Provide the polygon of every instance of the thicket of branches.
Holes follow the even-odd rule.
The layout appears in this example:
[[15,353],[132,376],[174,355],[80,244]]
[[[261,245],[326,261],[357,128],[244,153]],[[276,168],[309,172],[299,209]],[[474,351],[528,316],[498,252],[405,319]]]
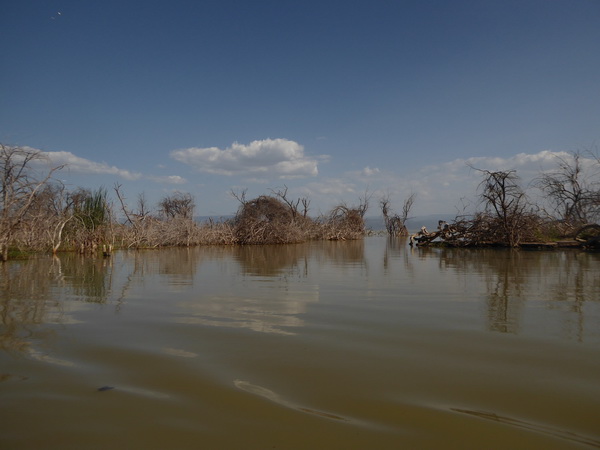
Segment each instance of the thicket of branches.
[[368,207],[368,195],[359,199],[359,206],[338,205],[328,214],[313,218],[308,215],[310,201],[305,198],[293,200],[289,199],[287,194],[288,190],[286,186],[283,190],[272,191],[272,195],[264,195],[249,201],[245,197],[245,191],[240,194],[232,193],[241,204],[235,217],[231,222],[235,238],[235,243],[244,244],[295,243],[318,239],[339,240],[360,239],[365,233],[365,224],[364,217]]

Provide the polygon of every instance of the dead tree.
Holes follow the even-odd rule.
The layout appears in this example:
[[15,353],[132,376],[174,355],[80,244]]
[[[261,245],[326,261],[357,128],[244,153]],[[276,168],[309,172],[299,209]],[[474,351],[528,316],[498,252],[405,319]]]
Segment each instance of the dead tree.
[[125,196],[121,191],[121,185],[115,183],[114,190],[119,201],[121,211],[125,217],[124,221],[121,225],[121,232],[122,246],[137,248],[145,246],[155,246],[156,244],[152,238],[155,233],[153,232],[157,221],[150,213],[147,208],[145,198],[143,194],[138,195],[138,211],[130,210],[127,205]]
[[[481,199],[487,212],[491,215],[495,223],[491,223],[489,238],[513,247],[518,245],[525,231],[526,223],[526,211],[528,204],[524,191],[517,185],[518,177],[515,170],[501,171],[492,171],[476,169],[483,174],[483,179],[479,186],[481,193]],[[495,227],[500,231],[500,236],[494,235]]]
[[515,247],[519,245],[523,239],[530,239],[537,229],[538,219],[533,213],[527,211],[529,204],[524,192],[517,183],[518,179],[514,170],[504,171],[491,171],[479,169],[475,169],[483,174],[483,179],[479,186],[481,202],[484,206],[484,211],[476,213],[471,220],[461,219],[449,225],[441,219],[438,224],[438,230],[430,233],[424,226],[419,233],[411,236],[410,244],[427,245],[438,243],[443,245],[460,246],[464,247],[469,246],[495,245]]
[[247,189],[243,189],[240,193],[236,192],[234,189],[231,189],[230,194],[234,199],[238,200],[242,206],[248,201],[246,199]]
[[42,189],[55,171],[60,169],[64,166],[52,167],[47,173],[39,178],[35,176],[32,166],[35,162],[46,159],[40,151],[21,147],[14,147],[0,144],[0,261],[6,261],[8,257],[8,249],[14,235],[18,230],[36,198],[36,194]]
[[[553,210],[554,218],[561,221],[570,228],[574,228],[598,219],[600,202],[600,190],[597,182],[593,178],[597,173],[586,173],[581,152],[573,152],[568,158],[556,156],[557,166],[556,170],[541,174],[533,183],[545,194]],[[594,161],[594,165],[598,168],[600,161]]]
[[299,198],[295,200],[291,200],[287,195],[288,191],[288,187],[284,184],[284,188],[276,190],[271,189],[272,193],[289,207],[293,218],[295,219],[300,215],[299,210],[299,206],[301,203],[303,208],[301,216],[302,217],[306,218],[308,214],[310,202],[309,198]]
[[164,198],[160,201],[159,205],[161,213],[167,218],[171,218],[172,219],[178,217],[186,219],[192,219],[193,217],[195,206],[192,194],[177,192],[172,195]]
[[380,200],[380,205],[384,219],[385,226],[387,231],[390,236],[408,236],[408,230],[405,224],[415,199],[415,194],[413,193],[404,201],[402,213],[400,214],[394,214],[392,210],[391,212],[389,194]]
[[63,184],[59,182],[47,182],[43,188],[39,190],[26,217],[25,221],[30,230],[29,231],[32,241],[28,246],[37,250],[46,249],[51,246],[52,253],[56,254],[62,244],[63,236],[63,232],[68,223],[73,219],[74,213],[73,206],[74,202],[72,197]]

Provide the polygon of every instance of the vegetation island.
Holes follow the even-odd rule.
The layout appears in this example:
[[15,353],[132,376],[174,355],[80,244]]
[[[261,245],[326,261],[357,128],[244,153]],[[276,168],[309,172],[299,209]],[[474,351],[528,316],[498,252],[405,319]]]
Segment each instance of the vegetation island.
[[[63,166],[53,167],[40,176],[39,163],[45,159],[44,153],[27,148],[0,144],[0,261],[33,252],[75,251],[86,254],[109,256],[114,249],[135,249],[174,246],[278,244],[298,243],[313,240],[344,240],[359,239],[368,234],[364,219],[372,198],[366,191],[356,207],[340,204],[328,213],[315,218],[309,215],[310,200],[306,198],[290,199],[287,187],[247,200],[245,191],[232,194],[240,203],[237,213],[229,220],[194,221],[195,205],[192,194],[179,192],[163,198],[154,210],[150,209],[143,195],[139,195],[134,206],[128,203],[120,185],[114,185],[114,202],[104,187],[94,191],[84,188],[68,189],[52,176]],[[573,152],[568,159],[557,158],[557,165],[554,171],[542,173],[533,183],[541,193],[544,206],[534,204],[520,186],[516,171],[491,171],[473,168],[481,173],[482,180],[479,186],[480,210],[472,215],[459,215],[450,223],[441,220],[437,230],[430,232],[423,226],[418,233],[410,235],[405,225],[416,197],[413,193],[405,200],[400,214],[391,210],[389,196],[378,200],[387,233],[393,237],[406,237],[410,245],[468,247],[497,246],[516,248],[577,247],[587,249],[600,249],[600,156],[590,153],[594,168],[582,168],[583,152]]]

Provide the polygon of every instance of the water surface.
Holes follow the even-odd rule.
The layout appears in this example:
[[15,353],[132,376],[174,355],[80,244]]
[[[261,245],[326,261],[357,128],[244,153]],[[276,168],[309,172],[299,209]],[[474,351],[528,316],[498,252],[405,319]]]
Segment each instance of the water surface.
[[371,236],[363,241],[310,243],[284,246],[216,247],[118,252],[108,259],[92,259],[70,254],[4,263],[0,268],[0,449],[70,448],[360,449],[367,448],[599,448],[600,440],[600,254],[577,251],[532,251],[441,249],[412,249],[403,241]]

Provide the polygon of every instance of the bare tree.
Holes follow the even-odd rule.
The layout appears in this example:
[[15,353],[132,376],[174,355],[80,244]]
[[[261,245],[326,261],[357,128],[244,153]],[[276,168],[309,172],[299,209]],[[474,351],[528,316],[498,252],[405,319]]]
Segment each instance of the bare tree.
[[[476,169],[483,174],[483,179],[479,187],[481,191],[481,198],[487,213],[491,213],[492,217],[495,218],[501,232],[504,243],[510,246],[517,246],[520,242],[524,231],[526,212],[528,205],[527,199],[525,194],[518,184],[518,177],[515,170],[501,171],[492,171]],[[492,228],[496,228],[496,224],[491,224]]]
[[310,199],[306,198],[308,197],[305,197],[301,198],[301,201],[303,209],[302,214],[304,218],[307,218],[309,209],[310,209]]
[[151,215],[146,198],[144,193],[140,193],[139,195],[138,193],[137,209],[134,213],[139,220],[142,221]]
[[232,190],[231,188],[230,195],[239,202],[240,202],[242,206],[247,202],[246,197],[247,193],[247,189],[243,189],[240,193],[236,192],[233,188]]
[[411,193],[411,195],[407,198],[405,200],[403,204],[402,213],[401,218],[404,225],[407,219],[408,221],[410,210],[411,210],[416,197],[416,193]]
[[408,236],[408,231],[405,224],[409,216],[410,211],[416,197],[416,194],[412,193],[409,197],[404,200],[402,214],[394,214],[390,207],[390,201],[389,194],[380,199],[380,205],[384,219],[384,221],[388,234],[392,236]]
[[369,192],[368,186],[365,190],[363,197],[359,197],[359,204],[358,206],[354,208],[360,215],[360,217],[364,219],[364,217],[368,209],[369,205],[371,199],[373,194]]
[[148,222],[147,218],[149,217],[146,213],[145,199],[142,193],[138,199],[139,212],[130,211],[127,205],[125,197],[121,190],[121,184],[115,184],[113,188],[119,201],[121,212],[125,215],[125,220],[121,227],[121,237],[124,244],[128,247],[132,247],[136,248],[145,244],[148,244],[149,238]]
[[298,208],[300,203],[300,199],[294,200],[289,199],[287,195],[288,191],[288,187],[284,184],[284,188],[276,190],[272,189],[271,188],[271,192],[288,206],[292,214],[292,218],[295,219],[298,213]]
[[23,220],[30,209],[38,193],[52,176],[53,172],[62,168],[63,166],[54,167],[40,177],[36,177],[32,167],[34,162],[46,159],[44,155],[36,150],[20,147],[16,147],[0,144],[0,261],[7,261],[9,246],[14,235],[21,225]]
[[[121,190],[121,184],[116,183],[113,188],[115,192],[121,206],[121,211],[125,216],[126,222],[130,224],[135,227],[136,223],[137,225],[136,214],[130,211],[127,205],[125,197]],[[139,198],[143,198],[142,194]],[[143,205],[142,208],[143,210]]]
[[37,192],[33,201],[23,221],[18,234],[21,240],[25,240],[26,247],[37,250],[44,250],[50,248],[54,254],[57,252],[62,243],[64,228],[74,216],[72,197],[61,182],[49,181]]
[[295,200],[289,199],[287,195],[288,191],[288,187],[284,184],[284,188],[276,190],[271,189],[272,193],[289,207],[292,214],[293,219],[296,219],[299,215],[299,205],[302,204],[303,209],[302,213],[302,217],[306,218],[308,214],[310,202],[309,198],[299,198]]
[[[600,192],[598,184],[594,179],[597,173],[586,173],[584,169],[584,159],[580,152],[573,152],[570,156],[565,158],[556,155],[557,169],[551,172],[543,173],[533,182],[546,196],[552,207],[554,217],[564,222],[569,227],[581,226],[598,218],[598,211],[600,203]],[[596,161],[596,167],[600,161]]]
[[178,217],[186,219],[192,219],[193,217],[195,207],[194,200],[191,194],[187,193],[175,192],[173,195],[165,197],[158,203],[162,214],[167,218],[171,218],[172,219]]

